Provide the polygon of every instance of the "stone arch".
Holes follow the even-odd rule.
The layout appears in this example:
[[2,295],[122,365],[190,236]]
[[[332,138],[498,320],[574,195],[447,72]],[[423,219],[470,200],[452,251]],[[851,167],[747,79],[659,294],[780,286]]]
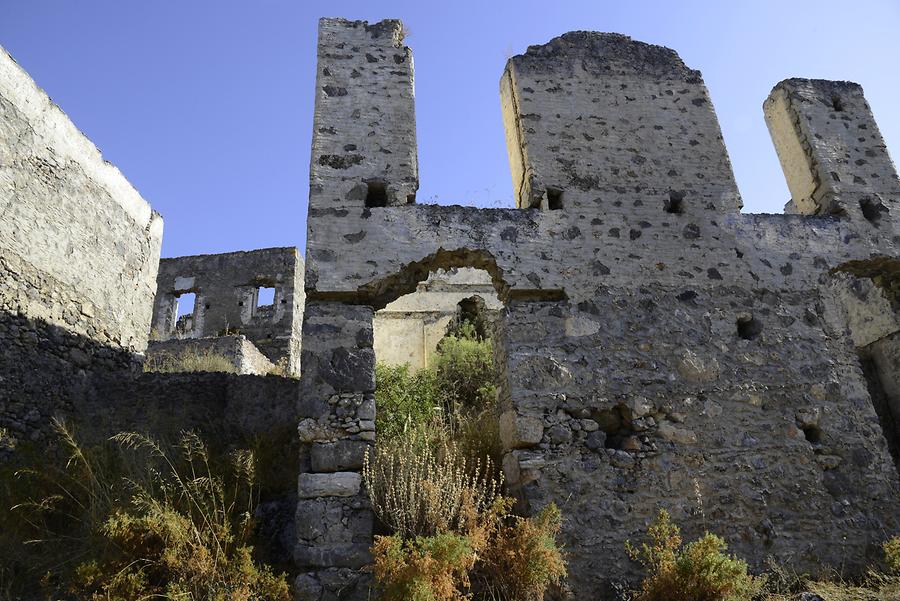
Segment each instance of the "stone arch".
[[419,283],[425,281],[431,272],[444,269],[469,267],[486,271],[491,277],[492,283],[501,301],[506,302],[508,298],[510,287],[504,276],[503,270],[499,267],[494,256],[487,250],[462,248],[448,250],[440,248],[433,253],[424,257],[420,260],[409,263],[393,274],[373,281],[359,287],[360,298],[365,304],[369,304],[376,310],[382,309],[389,303],[407,294],[414,292]]

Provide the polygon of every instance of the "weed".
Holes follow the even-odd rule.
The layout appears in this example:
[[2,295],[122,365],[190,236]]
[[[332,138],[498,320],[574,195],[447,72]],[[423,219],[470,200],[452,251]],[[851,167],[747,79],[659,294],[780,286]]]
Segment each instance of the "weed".
[[144,365],[144,372],[172,373],[189,372],[214,372],[237,373],[237,367],[227,358],[210,350],[197,351],[193,350],[185,350],[178,353],[159,353],[146,358]]
[[661,510],[648,529],[648,540],[638,548],[628,543],[625,548],[632,559],[641,563],[648,572],[634,598],[635,601],[750,601],[762,588],[764,581],[748,574],[746,562],[725,553],[727,547],[725,541],[713,534],[707,533],[699,539],[683,546],[679,528],[673,523],[665,510]]

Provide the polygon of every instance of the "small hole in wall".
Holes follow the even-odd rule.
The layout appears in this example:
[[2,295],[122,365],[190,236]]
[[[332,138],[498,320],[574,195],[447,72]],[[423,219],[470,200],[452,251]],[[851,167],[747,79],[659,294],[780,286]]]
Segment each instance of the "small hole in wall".
[[274,305],[275,289],[272,287],[259,287],[257,293],[257,307],[261,307],[270,305]]
[[840,98],[835,94],[832,98],[832,107],[835,112],[844,112],[844,107],[843,103]]
[[812,444],[815,445],[821,444],[822,440],[822,431],[818,426],[814,425],[808,425],[801,428],[807,441]]
[[608,449],[621,450],[637,450],[642,446],[632,425],[631,413],[623,407],[617,406],[610,409],[598,411],[592,416],[598,423],[601,431],[605,434],[604,447]]
[[737,323],[737,332],[739,337],[745,340],[753,340],[757,338],[763,329],[762,323],[751,315],[738,316]]
[[877,199],[874,199],[870,197],[866,197],[860,200],[859,205],[864,218],[877,227],[880,223],[883,214],[887,212],[887,208]]
[[551,210],[561,210],[563,207],[563,191],[559,189],[551,188],[547,188],[546,192],[548,201],[548,208]]
[[367,182],[367,193],[365,203],[366,207],[387,207],[387,194],[384,182],[373,181],[371,182]]
[[669,192],[669,196],[667,200],[664,201],[664,208],[667,213],[675,214],[679,214],[683,213],[683,207],[684,193],[680,191],[673,191],[675,190]]

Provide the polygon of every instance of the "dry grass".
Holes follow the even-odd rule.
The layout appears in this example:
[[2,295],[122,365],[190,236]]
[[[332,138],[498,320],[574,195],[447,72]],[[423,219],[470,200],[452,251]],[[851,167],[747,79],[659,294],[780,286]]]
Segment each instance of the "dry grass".
[[[863,578],[855,582],[851,582],[838,576],[813,580],[803,577],[796,578],[792,584],[776,592],[768,592],[759,597],[760,601],[796,601],[799,592],[809,592],[819,595],[826,601],[900,601],[900,577],[870,570]],[[775,574],[781,570],[775,567]]]
[[101,449],[84,449],[63,422],[53,423],[67,456],[60,465],[46,459],[35,467],[18,471],[17,493],[21,500],[0,513],[0,540],[6,553],[0,556],[0,598],[17,599],[13,591],[23,591],[23,598],[32,598],[40,590],[42,598],[72,598],[96,601],[125,601],[154,598],[208,600],[236,600],[267,599],[289,601],[287,581],[253,560],[249,540],[253,525],[251,518],[257,498],[254,457],[248,451],[235,452],[224,462],[210,456],[206,445],[193,433],[183,433],[175,446],[164,445],[137,433],[122,433]]
[[468,516],[465,510],[467,503],[478,514],[488,510],[498,496],[501,483],[493,478],[494,468],[489,458],[471,460],[462,454],[453,442],[445,439],[436,441],[431,438],[432,431],[423,428],[411,431],[407,435],[390,439],[379,445],[371,456],[367,453],[363,473],[363,477],[377,518],[403,539],[419,536],[429,536],[448,531],[465,532]]
[[237,369],[232,362],[225,357],[209,350],[201,351],[186,350],[179,353],[160,353],[147,358],[144,363],[144,372],[169,373],[196,372],[214,372],[237,373]]

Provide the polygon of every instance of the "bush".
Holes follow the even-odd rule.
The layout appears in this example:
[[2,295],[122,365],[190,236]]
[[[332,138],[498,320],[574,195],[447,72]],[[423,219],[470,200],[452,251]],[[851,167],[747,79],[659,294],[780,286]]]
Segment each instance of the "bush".
[[648,530],[649,542],[636,549],[628,542],[626,549],[633,560],[640,562],[649,573],[634,597],[634,601],[750,601],[761,589],[765,582],[748,574],[746,562],[724,553],[727,547],[723,539],[709,533],[683,547],[679,528],[671,522],[669,514],[662,509]]
[[504,521],[497,520],[479,560],[478,572],[485,588],[492,592],[494,598],[519,601],[542,601],[547,590],[552,584],[557,584],[566,574],[566,565],[556,541],[561,525],[561,513],[555,504],[550,504],[533,518],[511,517]]
[[54,424],[70,456],[62,469],[48,467],[22,472],[41,495],[13,507],[20,533],[27,536],[43,561],[29,576],[40,580],[49,595],[113,601],[152,597],[221,600],[227,599],[288,601],[289,596],[286,580],[253,561],[249,540],[253,527],[251,516],[255,505],[254,462],[251,453],[239,451],[230,457],[228,472],[218,470],[205,445],[195,434],[184,433],[172,450],[144,436],[131,433],[113,437],[117,446],[97,452],[81,448],[64,424]]
[[383,585],[381,599],[388,601],[449,601],[468,598],[463,592],[469,587],[469,573],[475,564],[476,552],[467,536],[450,533],[444,533],[429,537],[417,537],[411,540],[405,540],[398,536],[377,537],[372,550],[374,558],[374,574],[377,581]]
[[441,405],[437,398],[437,390],[434,371],[430,369],[423,369],[411,372],[409,365],[393,366],[378,362],[376,366],[376,429],[380,438],[394,438],[411,428],[415,428],[439,418]]
[[413,429],[444,428],[446,436],[456,441],[461,453],[470,457],[490,457],[497,477],[502,456],[494,381],[493,353],[490,339],[481,338],[469,321],[461,321],[439,344],[437,354],[429,367],[412,371],[408,365],[392,366],[380,363],[376,365],[376,428],[380,439],[393,438]]
[[885,559],[888,566],[891,571],[896,573],[900,573],[900,536],[896,536],[887,541],[883,545],[883,550],[885,554]]
[[471,587],[496,599],[510,601],[536,601],[542,598],[547,588],[565,575],[565,564],[555,539],[560,527],[560,512],[552,505],[532,519],[508,516],[514,500],[497,495],[500,483],[491,477],[493,471],[490,459],[470,461],[438,429],[420,428],[408,432],[400,438],[379,442],[373,459],[367,455],[364,470],[364,480],[377,518],[394,532],[392,536],[378,537],[373,548],[376,579],[382,588],[383,598],[390,600],[410,599],[447,600],[467,598]]
[[493,468],[490,459],[471,461],[461,454],[453,443],[443,439],[435,444],[429,429],[417,428],[398,438],[388,439],[377,445],[373,456],[366,454],[363,472],[363,478],[377,518],[403,539],[433,535],[450,531],[465,533],[470,527],[471,520],[491,507],[499,491],[499,483],[492,478]]
[[448,335],[440,342],[433,366],[435,373],[435,384],[445,413],[450,416],[466,415],[479,412],[489,407],[493,407],[495,402],[494,369],[492,344],[490,339],[481,340],[473,338]]

